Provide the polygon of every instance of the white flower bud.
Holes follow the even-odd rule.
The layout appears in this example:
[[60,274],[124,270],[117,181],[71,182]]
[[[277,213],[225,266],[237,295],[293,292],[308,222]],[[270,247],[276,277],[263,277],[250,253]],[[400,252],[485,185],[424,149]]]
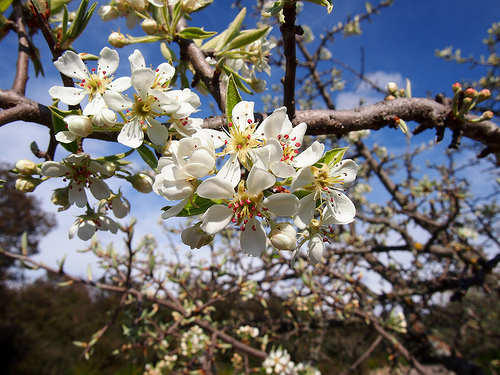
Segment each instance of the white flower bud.
[[197,7],[198,0],[181,0],[181,10],[184,12],[189,13],[195,10]]
[[150,19],[145,19],[141,24],[141,26],[144,32],[149,35],[153,35],[157,33],[158,27],[157,23],[154,19],[148,18]]
[[65,188],[59,188],[54,190],[51,197],[51,202],[56,205],[60,206],[62,207],[58,210],[60,211],[65,210],[70,207],[68,196],[68,187],[63,187]]
[[269,234],[269,238],[271,242],[274,247],[280,250],[291,250],[295,249],[297,245],[296,232],[295,228],[289,223],[283,222],[284,223],[279,223],[271,230]]
[[108,5],[103,5],[105,6],[100,7],[98,11],[99,16],[100,16],[103,21],[109,21],[115,19],[119,17],[119,13],[117,9],[115,7]]
[[41,172],[34,162],[27,159],[21,159],[16,163],[15,168],[19,173],[26,176],[30,176],[34,174],[40,174]]
[[112,32],[108,38],[108,41],[110,45],[117,48],[121,48],[128,44],[129,44],[127,39],[126,38],[122,33],[118,32]]
[[69,131],[73,134],[80,137],[85,137],[89,135],[93,132],[93,128],[91,120],[86,116],[72,115],[68,115],[64,120],[67,125]]
[[129,4],[127,0],[116,0],[115,3],[117,7],[120,11],[126,11],[129,6]]
[[389,93],[394,95],[397,92],[398,88],[396,83],[394,82],[389,82],[386,87],[389,92]]
[[138,11],[142,11],[146,9],[148,1],[146,0],[129,0],[133,8]]
[[128,180],[136,190],[142,193],[150,193],[152,190],[153,180],[150,176],[143,173],[136,173],[136,174],[128,178]]
[[115,112],[108,108],[102,108],[97,114],[92,117],[92,120],[95,125],[103,128],[107,128],[111,127],[115,125],[117,121],[117,116]]
[[103,163],[103,167],[107,170],[107,176],[112,176],[115,174],[116,168],[116,164],[112,162],[107,161]]
[[42,180],[33,178],[31,177],[21,177],[16,180],[15,184],[15,188],[20,191],[25,192],[33,192],[37,186],[39,184],[43,181]]
[[184,244],[188,245],[192,249],[196,248],[198,249],[208,244],[213,241],[213,236],[206,233],[201,229],[201,221],[192,227],[186,228],[181,234],[181,238]]
[[266,81],[261,79],[252,79],[251,83],[250,84],[251,89],[256,93],[261,93],[265,91],[266,85]]

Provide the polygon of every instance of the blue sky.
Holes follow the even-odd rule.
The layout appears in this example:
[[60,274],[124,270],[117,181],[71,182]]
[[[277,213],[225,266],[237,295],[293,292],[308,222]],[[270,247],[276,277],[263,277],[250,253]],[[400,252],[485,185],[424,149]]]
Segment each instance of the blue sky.
[[[332,55],[359,70],[361,47],[365,49],[365,72],[384,86],[390,79],[402,84],[405,78],[411,79],[413,96],[426,96],[428,92],[451,94],[451,84],[463,78],[478,78],[484,73],[484,69],[471,69],[467,66],[446,62],[436,57],[434,51],[451,45],[462,50],[463,56],[486,54],[486,47],[481,43],[492,23],[500,21],[500,1],[496,0],[425,0],[421,1],[405,0],[396,0],[393,6],[372,17],[372,23],[362,23],[362,35],[345,39],[339,34],[333,47]],[[72,208],[58,216],[59,228],[42,242],[42,253],[39,258],[52,265],[67,252],[69,270],[85,275],[87,263],[93,259],[89,256],[71,254],[75,250],[86,246],[79,239],[67,240],[67,230],[79,211]],[[29,150],[29,144],[35,139],[43,149],[48,141],[46,128],[23,123],[17,123],[1,127],[0,147],[2,151],[0,159],[13,164],[20,158],[34,159]],[[363,11],[365,1],[351,0],[347,1],[334,1],[334,11],[328,15],[326,9],[307,2],[297,20],[297,24],[307,24],[319,33],[346,19],[348,14],[354,15]],[[77,51],[97,54],[106,45],[109,32],[119,30],[137,36],[143,35],[141,29],[128,30],[123,19],[102,23],[95,14],[90,26],[84,34],[74,45]],[[126,187],[125,192],[131,194],[132,215],[140,218],[138,232],[142,234],[153,232],[161,240],[161,231],[156,224],[161,214],[160,208],[167,202],[153,193],[147,196],[134,194],[132,189]],[[49,52],[43,44],[38,43],[44,63],[45,78],[35,79],[34,71],[30,73],[27,96],[44,104],[51,104],[48,89],[54,85],[60,85],[58,73],[51,63]],[[239,11],[229,7],[230,1],[216,0],[205,12],[193,15],[193,27],[199,19],[207,31],[223,31]],[[5,74],[0,75],[0,89],[10,88],[15,66],[16,37],[12,33],[0,45],[0,51],[4,57],[0,61],[0,68]],[[162,62],[158,45],[147,44],[126,47],[120,50],[121,68],[118,75],[129,75],[128,55],[136,48],[140,49],[146,58],[146,62],[155,66]],[[380,96],[359,88],[356,92],[351,84],[344,92],[335,93],[334,98],[339,108],[351,108],[356,106],[361,95],[369,102],[380,100]],[[374,140],[396,150],[404,146],[404,135],[388,130],[376,134]],[[51,189],[62,186],[62,181],[52,181],[42,185],[35,194],[44,200],[43,207],[53,213],[56,209],[49,201]],[[99,156],[110,153],[106,144],[96,141],[87,143],[86,151]],[[210,115],[207,97],[201,97],[203,108],[199,116]],[[414,137],[412,142],[418,143],[427,141],[435,135],[430,134],[420,137]],[[254,1],[241,1],[251,14]],[[279,82],[282,72],[277,70],[272,77],[273,82]],[[124,151],[123,147],[114,145],[113,152]],[[256,110],[260,109],[257,95],[247,100],[257,100]],[[60,151],[57,156],[64,157],[65,153]],[[273,32],[276,36],[279,31],[276,27]],[[35,40],[42,41],[39,35]],[[99,0],[100,5],[107,3]]]

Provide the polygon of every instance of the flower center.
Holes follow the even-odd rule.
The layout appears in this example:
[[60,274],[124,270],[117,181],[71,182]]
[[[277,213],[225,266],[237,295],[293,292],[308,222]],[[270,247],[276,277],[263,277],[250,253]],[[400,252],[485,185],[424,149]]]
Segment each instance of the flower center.
[[248,164],[249,160],[249,151],[251,148],[255,148],[261,145],[261,141],[253,136],[254,135],[255,123],[251,123],[251,120],[247,120],[249,121],[249,126],[242,130],[237,126],[232,123],[228,123],[229,129],[230,139],[228,140],[226,145],[225,152],[229,154],[237,153],[237,157],[244,166],[249,169],[250,165]]
[[328,191],[332,188],[334,184],[343,184],[343,180],[342,180],[340,175],[331,176],[330,171],[328,165],[322,163],[320,168],[315,167],[311,167],[311,170],[314,176],[315,181],[313,184],[313,190],[319,191]]
[[258,217],[266,217],[268,216],[266,207],[260,206],[263,199],[263,193],[261,192],[256,195],[250,195],[245,189],[243,180],[238,186],[238,193],[229,204],[227,207],[233,211],[234,215],[232,222],[239,226],[241,230],[245,230],[246,225],[251,218]]
[[145,121],[149,118],[154,118],[162,115],[160,113],[153,110],[157,100],[153,95],[149,95],[145,98],[140,97],[134,93],[134,103],[128,115],[130,120],[137,118],[141,121]]
[[79,86],[85,89],[89,96],[89,101],[92,101],[97,94],[102,95],[106,90],[108,85],[113,79],[113,77],[108,77],[104,75],[101,79],[95,72],[95,69],[92,69],[93,73],[89,74],[88,79],[83,79]]

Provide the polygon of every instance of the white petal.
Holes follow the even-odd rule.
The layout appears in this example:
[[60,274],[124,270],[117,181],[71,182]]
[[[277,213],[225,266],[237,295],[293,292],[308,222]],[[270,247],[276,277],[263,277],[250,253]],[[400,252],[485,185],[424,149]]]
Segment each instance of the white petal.
[[132,85],[139,95],[140,97],[144,97],[147,95],[153,84],[155,79],[155,74],[149,67],[144,69],[139,69],[135,70],[132,74],[131,81]]
[[168,129],[158,121],[153,119],[148,119],[148,121],[147,121],[149,125],[147,128],[147,132],[148,136],[152,143],[156,145],[160,145],[164,143],[168,138],[168,133],[169,135]]
[[205,198],[210,199],[231,199],[234,194],[234,188],[231,182],[218,177],[211,177],[201,183],[197,190],[198,195]]
[[139,147],[143,143],[144,135],[142,128],[138,121],[126,122],[117,138],[118,142],[128,147],[135,148]]
[[124,198],[122,198],[116,197],[111,200],[112,209],[113,213],[116,218],[122,218],[126,216],[129,213],[130,209],[130,205],[128,201]]
[[70,143],[76,140],[77,136],[69,131],[59,131],[55,136],[56,140],[61,143]]
[[162,214],[162,218],[165,219],[176,216],[177,215],[181,212],[188,202],[190,198],[186,198],[177,204],[173,206],[168,209]]
[[104,75],[108,77],[115,73],[116,69],[118,68],[119,62],[119,55],[117,51],[113,50],[108,47],[104,47],[101,51],[99,55],[98,62],[98,73],[102,79]]
[[124,95],[114,91],[108,90],[103,94],[104,100],[110,109],[120,112],[129,109],[131,109],[133,105],[133,101]]
[[340,175],[340,178],[343,182],[348,183],[354,181],[356,177],[358,169],[357,163],[350,159],[345,159],[339,163],[334,166],[329,172],[329,176],[335,176]]
[[322,239],[320,235],[319,234],[315,234],[310,240],[308,244],[308,255],[312,264],[315,265],[321,262],[321,258],[324,251],[324,244]]
[[294,179],[297,175],[297,174],[294,167],[293,166],[281,161],[278,161],[271,163],[270,168],[271,172],[277,177],[286,179],[290,177]]
[[241,101],[235,105],[232,112],[232,120],[233,124],[237,126],[241,131],[245,130],[249,124],[254,122],[254,116],[253,112],[254,106],[254,102]]
[[278,193],[269,196],[263,200],[262,205],[268,208],[270,212],[276,215],[281,216],[292,216],[298,211],[299,207],[299,199],[294,194],[288,193]]
[[264,120],[259,130],[262,128],[264,135],[265,139],[269,139],[272,138],[277,139],[278,135],[282,134],[282,127],[284,122],[287,117],[286,111],[286,107],[282,107],[277,109],[268,117]]
[[240,242],[242,250],[248,255],[253,256],[260,256],[267,248],[267,238],[266,233],[261,223],[257,219],[251,218],[245,226],[245,230],[241,232],[240,237]]
[[327,206],[329,209],[332,216],[332,221],[337,224],[347,224],[353,222],[356,214],[356,210],[355,206],[351,200],[344,194],[338,191],[332,191],[329,195],[330,198],[327,202]]
[[71,204],[75,203],[79,208],[85,207],[88,201],[87,200],[86,193],[84,188],[81,184],[77,185],[73,180],[70,184],[68,196],[68,202]]
[[42,175],[49,177],[60,177],[64,175],[66,173],[70,172],[69,168],[65,165],[61,163],[53,161],[47,161],[42,164],[41,169]]
[[163,83],[163,80],[170,82],[175,73],[175,68],[171,65],[167,63],[163,63],[158,66],[158,67],[156,72],[158,77],[160,78]]
[[250,172],[247,181],[247,190],[250,195],[256,195],[275,184],[276,180],[275,176],[265,170],[258,167],[253,167]]
[[314,176],[310,169],[306,167],[299,170],[297,176],[292,182],[291,186],[291,190],[293,191],[297,189],[313,183],[315,181]]
[[129,77],[120,77],[113,81],[107,85],[107,88],[113,91],[120,92],[124,91],[131,87],[131,78]]
[[202,230],[209,235],[214,235],[222,230],[227,227],[234,215],[232,211],[226,206],[222,205],[215,205],[210,207],[202,216],[203,223],[201,225]]
[[304,229],[311,221],[313,217],[315,209],[316,201],[313,193],[307,195],[300,199],[299,203],[299,207],[297,212],[294,218],[294,224],[300,229]]
[[241,174],[240,165],[237,159],[237,153],[231,155],[229,159],[225,163],[217,174],[216,177],[229,181],[234,188],[238,184],[241,178]]
[[70,105],[76,105],[80,103],[86,95],[86,91],[79,88],[73,87],[54,86],[49,89],[49,93],[53,99],[58,99],[65,104]]
[[72,239],[77,231],[80,224],[80,219],[77,219],[70,227],[68,234],[69,239]]
[[315,141],[312,145],[298,155],[294,158],[292,163],[295,167],[300,168],[313,165],[322,157],[325,148],[324,144]]
[[304,135],[307,130],[307,126],[306,123],[301,123],[296,126],[290,131],[289,136],[290,139],[294,139],[294,142],[297,142],[302,144]]
[[71,51],[67,51],[53,63],[60,72],[68,77],[80,80],[86,79],[88,74],[87,75],[87,70],[85,65],[79,56],[75,52]]
[[172,181],[173,180],[157,179],[155,177],[155,182],[153,185],[153,189],[155,193],[162,196],[166,199],[171,201],[175,201],[190,198],[194,192],[194,187],[188,182],[184,180]]
[[98,94],[86,105],[83,111],[83,115],[87,116],[99,114],[103,109],[107,107],[106,103],[103,98],[100,94]]
[[79,225],[78,229],[77,234],[80,239],[84,241],[86,241],[92,238],[96,231],[96,224],[91,220],[85,220]]
[[110,194],[110,190],[107,184],[101,179],[93,177],[89,177],[89,187],[92,194],[97,200],[105,199],[109,198]]
[[132,72],[137,69],[146,68],[146,65],[145,60],[141,52],[137,49],[128,57],[130,63],[131,69]]

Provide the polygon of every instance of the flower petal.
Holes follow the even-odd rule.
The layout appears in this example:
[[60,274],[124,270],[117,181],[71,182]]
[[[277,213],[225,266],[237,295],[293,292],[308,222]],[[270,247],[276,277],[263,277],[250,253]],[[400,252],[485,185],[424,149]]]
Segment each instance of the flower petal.
[[291,190],[293,191],[297,189],[313,183],[315,182],[314,176],[310,169],[311,168],[306,167],[301,169],[300,169],[298,173],[296,178],[292,180],[291,186]]
[[245,230],[241,232],[240,237],[240,242],[242,250],[249,256],[260,256],[267,248],[267,238],[266,233],[262,225],[259,221],[254,218],[250,218],[245,227]]
[[51,177],[60,177],[69,172],[70,172],[69,168],[65,165],[61,163],[53,161],[48,161],[43,163],[41,167],[41,171],[44,176]]
[[299,199],[294,194],[288,193],[278,193],[269,196],[263,200],[262,205],[269,209],[270,212],[276,215],[281,216],[292,216],[298,211],[299,207]]
[[307,195],[300,199],[299,203],[299,207],[296,214],[294,218],[294,224],[300,229],[304,229],[311,221],[313,217],[316,203],[313,193]]
[[202,218],[203,222],[201,225],[202,230],[209,235],[213,235],[219,232],[225,228],[231,221],[234,215],[232,211],[226,206],[222,205],[213,205],[203,214]]
[[330,199],[327,202],[327,206],[332,216],[331,222],[338,224],[347,224],[353,222],[356,214],[356,210],[355,206],[351,200],[344,194],[338,191],[332,191],[329,195]]
[[310,260],[313,265],[315,265],[321,262],[321,258],[324,251],[324,244],[322,239],[320,235],[319,234],[315,234],[310,240],[308,244],[308,255]]
[[331,176],[340,175],[340,179],[345,183],[348,183],[354,181],[356,177],[358,169],[357,163],[350,159],[345,159],[331,168],[329,174]]
[[211,199],[231,199],[234,194],[234,188],[231,182],[216,176],[203,181],[200,185],[197,190],[198,195],[204,198]]
[[295,157],[292,163],[295,167],[300,168],[313,165],[322,157],[325,148],[324,144],[315,141],[312,145]]
[[168,138],[168,136],[169,132],[167,128],[158,121],[153,119],[148,119],[147,121],[149,125],[147,129],[148,138],[150,139],[152,143],[156,145],[160,145],[164,143]]
[[139,122],[134,120],[130,122],[125,123],[120,132],[117,139],[119,143],[132,148],[137,148],[143,143],[144,135],[142,128]]
[[79,88],[73,87],[54,86],[49,89],[49,93],[53,99],[58,99],[65,104],[70,105],[76,105],[80,103],[86,95],[86,91]]
[[110,76],[115,73],[118,67],[119,63],[119,55],[117,51],[113,50],[108,47],[104,47],[101,51],[99,55],[98,62],[98,73],[101,78],[105,76]]
[[91,220],[83,220],[78,227],[77,234],[80,239],[84,241],[86,241],[92,238],[96,231],[96,224]]
[[256,195],[269,187],[273,186],[276,181],[276,177],[272,175],[272,174],[261,168],[254,166],[250,171],[247,181],[247,190],[250,195]]
[[83,188],[82,184],[77,184],[76,182],[72,181],[70,184],[69,188],[68,197],[68,202],[71,204],[75,203],[77,206],[81,208],[86,206],[88,201],[87,200],[85,189]]
[[106,199],[110,197],[110,190],[107,184],[101,179],[93,177],[88,177],[89,183],[89,188],[92,194],[97,200]]
[[75,52],[71,51],[67,51],[53,63],[59,71],[66,76],[75,79],[82,80],[87,78],[88,73],[85,65],[79,56]]

